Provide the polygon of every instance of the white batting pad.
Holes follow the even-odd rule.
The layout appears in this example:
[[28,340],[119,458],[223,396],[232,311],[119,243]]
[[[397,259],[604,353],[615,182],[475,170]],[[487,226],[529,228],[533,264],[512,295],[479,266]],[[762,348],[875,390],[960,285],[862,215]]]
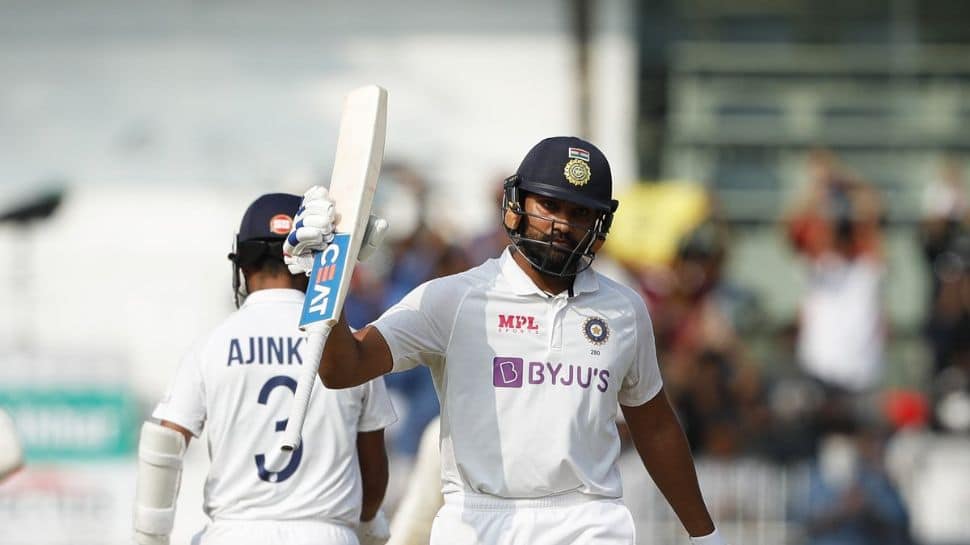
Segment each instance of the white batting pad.
[[181,477],[182,461],[186,448],[186,441],[182,434],[172,429],[150,422],[145,422],[142,427],[139,444],[139,459],[134,514],[134,526],[136,533],[157,536],[165,541],[173,528],[176,502]]

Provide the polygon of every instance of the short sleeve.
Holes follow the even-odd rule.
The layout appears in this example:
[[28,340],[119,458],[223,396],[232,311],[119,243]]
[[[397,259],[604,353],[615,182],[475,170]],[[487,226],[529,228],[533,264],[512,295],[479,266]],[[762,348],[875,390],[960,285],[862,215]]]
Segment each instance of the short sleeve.
[[383,377],[378,377],[362,385],[363,391],[362,410],[358,424],[358,432],[367,432],[383,429],[395,423],[398,419],[387,391]]
[[658,394],[663,386],[657,358],[655,341],[652,323],[644,303],[641,299],[637,298],[632,302],[635,312],[636,321],[635,326],[636,342],[634,352],[634,360],[627,374],[623,379],[618,398],[620,404],[626,406],[639,406],[650,400]]
[[443,361],[448,344],[462,291],[452,276],[429,281],[411,291],[401,301],[390,308],[372,324],[378,329],[388,344],[392,355],[394,372],[408,370],[420,364],[432,366]]
[[152,413],[152,417],[159,420],[165,420],[178,425],[190,431],[196,437],[200,435],[203,429],[206,416],[205,390],[202,369],[203,362],[202,355],[203,343],[194,347],[183,357],[178,370],[165,395]]

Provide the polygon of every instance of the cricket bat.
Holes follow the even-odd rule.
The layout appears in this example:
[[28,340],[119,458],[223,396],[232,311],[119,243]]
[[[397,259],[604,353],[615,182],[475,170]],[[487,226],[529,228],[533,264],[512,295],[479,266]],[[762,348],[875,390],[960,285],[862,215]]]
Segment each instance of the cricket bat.
[[342,310],[367,224],[382,162],[386,128],[387,91],[375,84],[354,89],[346,96],[343,107],[329,192],[335,204],[338,216],[334,239],[322,252],[316,252],[299,326],[307,333],[307,344],[303,359],[303,366],[280,447],[286,452],[299,448],[305,416],[326,341]]

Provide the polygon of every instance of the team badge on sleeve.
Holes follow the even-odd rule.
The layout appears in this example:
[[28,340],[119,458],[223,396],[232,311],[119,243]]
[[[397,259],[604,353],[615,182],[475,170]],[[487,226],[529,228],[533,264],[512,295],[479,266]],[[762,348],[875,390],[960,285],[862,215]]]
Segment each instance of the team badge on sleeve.
[[588,341],[595,345],[602,345],[608,340],[610,333],[609,328],[605,320],[599,317],[591,317],[584,322],[583,329],[584,333]]

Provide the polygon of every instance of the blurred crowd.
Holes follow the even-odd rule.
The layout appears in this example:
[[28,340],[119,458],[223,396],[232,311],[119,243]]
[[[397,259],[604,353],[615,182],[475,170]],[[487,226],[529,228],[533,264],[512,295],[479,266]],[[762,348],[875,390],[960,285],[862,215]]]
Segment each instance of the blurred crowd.
[[[970,202],[960,163],[946,158],[937,178],[926,185],[921,220],[910,228],[924,255],[928,298],[922,333],[930,360],[921,382],[887,386],[887,350],[892,332],[885,309],[888,267],[885,248],[888,225],[884,197],[875,185],[846,169],[831,151],[819,150],[807,154],[804,187],[779,218],[780,231],[805,278],[798,313],[789,323],[770,323],[754,289],[724,274],[732,249],[730,228],[713,213],[678,239],[674,257],[661,265],[614,261],[607,252],[597,258],[597,268],[641,292],[650,309],[665,386],[698,458],[728,461],[754,459],[781,466],[806,468],[806,478],[789,511],[800,522],[805,543],[841,545],[913,543],[907,499],[926,494],[945,498],[960,491],[948,489],[945,481],[934,490],[925,490],[935,470],[926,454],[940,438],[970,439]],[[384,257],[358,269],[346,312],[352,326],[363,326],[414,287],[431,278],[458,272],[500,254],[508,240],[500,224],[501,180],[494,180],[495,227],[465,241],[431,226],[427,180],[414,169],[398,163],[385,171],[397,196],[406,194],[402,225],[389,238]],[[425,426],[437,415],[438,406],[428,371],[421,367],[387,377],[388,386],[398,397],[402,422],[391,438],[395,454],[413,458]],[[951,517],[952,507],[936,511],[937,517]]]

